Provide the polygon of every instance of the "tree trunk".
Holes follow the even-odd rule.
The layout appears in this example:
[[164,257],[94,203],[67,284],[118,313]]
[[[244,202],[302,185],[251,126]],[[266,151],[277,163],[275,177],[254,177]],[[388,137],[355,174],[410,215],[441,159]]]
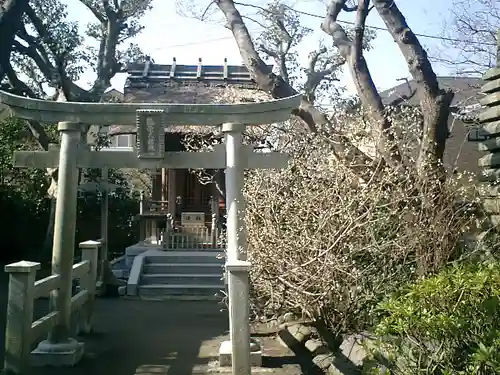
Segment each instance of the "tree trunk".
[[[232,32],[239,49],[245,65],[248,70],[260,89],[268,93],[275,99],[283,98],[296,95],[297,91],[281,77],[274,74],[271,70],[261,58],[257,52],[247,28],[238,10],[236,9],[234,1],[230,0],[216,0],[215,2],[224,15],[227,21],[227,26]],[[353,170],[361,173],[366,172],[367,167],[372,166],[374,161],[351,143],[352,142],[345,136],[337,132],[334,125],[329,121],[324,113],[317,109],[314,105],[303,98],[299,107],[292,113],[296,116],[301,119],[310,131],[315,133],[326,127],[328,131],[333,133],[332,150],[336,157],[350,163]]]
[[346,0],[332,0],[327,9],[327,13],[321,25],[321,29],[332,38],[333,45],[337,47],[341,56],[345,59],[349,68],[354,83],[361,102],[376,129],[377,137],[379,140],[376,146],[378,153],[382,156],[383,161],[404,173],[402,160],[398,145],[394,138],[391,121],[386,115],[385,108],[371,76],[369,69],[363,54],[364,27],[369,10],[369,0],[359,0],[358,4],[355,10],[356,14],[355,33],[353,38],[349,37],[347,33],[344,29],[337,21],[339,15],[346,7]]
[[407,62],[411,74],[418,87],[418,92],[423,118],[423,132],[422,143],[417,162],[417,170],[420,176],[442,179],[444,175],[443,157],[448,136],[448,120],[450,112],[449,108],[454,95],[452,90],[440,90],[436,75],[433,70],[426,52],[409,26],[393,0],[372,0],[375,8],[379,14]]
[[28,6],[29,0],[5,0],[0,6],[0,83],[3,79],[6,71],[9,64],[12,47],[15,36],[22,22],[22,17]]

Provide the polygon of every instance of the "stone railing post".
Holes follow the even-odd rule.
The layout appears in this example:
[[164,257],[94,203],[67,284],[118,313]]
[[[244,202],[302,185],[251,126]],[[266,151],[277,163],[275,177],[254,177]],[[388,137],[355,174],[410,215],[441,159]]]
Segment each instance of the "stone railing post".
[[20,374],[26,374],[30,368],[31,338],[31,330],[33,318],[34,296],[34,284],[37,270],[41,268],[40,263],[24,261],[11,264],[5,266],[5,272],[9,274],[9,278],[5,342],[4,371],[7,373]]
[[96,288],[98,276],[97,272],[98,268],[99,250],[101,246],[101,243],[97,241],[86,241],[79,244],[79,246],[82,252],[82,261],[89,261],[90,263],[89,271],[87,275],[81,279],[81,289],[88,290],[88,301],[83,305],[80,317],[80,330],[84,333],[92,333],[92,321],[93,311],[96,293]]

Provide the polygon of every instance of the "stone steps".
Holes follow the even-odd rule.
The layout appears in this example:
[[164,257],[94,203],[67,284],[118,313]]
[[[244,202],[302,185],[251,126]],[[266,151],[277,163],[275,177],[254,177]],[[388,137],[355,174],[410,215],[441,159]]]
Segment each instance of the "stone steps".
[[219,250],[215,251],[211,250],[202,250],[194,251],[188,250],[182,251],[166,251],[158,252],[158,254],[146,256],[146,263],[148,264],[169,263],[167,264],[180,263],[204,263],[217,264],[224,265],[224,253]]
[[215,299],[223,288],[223,285],[186,285],[178,284],[176,285],[141,285],[139,288],[139,297],[159,298],[170,297],[188,298],[211,299]]
[[146,263],[143,269],[145,274],[211,274],[215,274],[220,275],[223,271],[223,263]]
[[142,275],[141,280],[141,285],[218,285],[222,283],[222,274],[182,274],[178,273],[170,274],[153,274],[147,273]]
[[143,256],[141,273],[138,279],[137,294],[141,297],[150,299],[176,298],[180,299],[187,298],[212,299],[224,289],[223,275],[224,271],[224,253],[219,250],[205,250],[160,251],[145,253]]

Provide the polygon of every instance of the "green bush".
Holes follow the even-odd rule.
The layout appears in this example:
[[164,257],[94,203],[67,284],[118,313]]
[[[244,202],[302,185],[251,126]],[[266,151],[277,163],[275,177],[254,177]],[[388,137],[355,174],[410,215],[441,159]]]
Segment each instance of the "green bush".
[[378,307],[382,315],[375,332],[378,338],[373,353],[378,358],[384,357],[389,362],[392,374],[473,375],[500,374],[500,263],[494,262],[487,264],[466,264],[458,265],[415,283],[389,298]]

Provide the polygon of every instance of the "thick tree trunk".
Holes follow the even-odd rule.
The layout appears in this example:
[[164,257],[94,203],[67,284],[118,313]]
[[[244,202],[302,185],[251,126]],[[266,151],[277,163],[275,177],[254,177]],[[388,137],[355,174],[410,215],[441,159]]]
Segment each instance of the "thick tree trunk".
[[[261,90],[269,93],[272,97],[277,99],[296,95],[297,91],[281,77],[274,74],[258,54],[248,30],[240,14],[236,8],[233,0],[215,0],[216,4],[223,13],[227,21],[227,26],[232,32],[239,49],[245,65]],[[353,170],[362,171],[366,171],[367,166],[373,165],[373,160],[352,144],[349,139],[340,133],[336,132],[335,125],[329,121],[324,113],[317,109],[314,105],[303,98],[301,104],[293,113],[296,116],[302,120],[310,131],[315,133],[321,130],[321,128],[328,128],[328,132],[333,132],[332,150],[335,154],[337,158],[344,160],[351,164]]]
[[3,80],[8,66],[9,66],[10,56],[14,39],[15,36],[22,22],[22,17],[28,6],[29,0],[4,0],[0,5],[0,82]]
[[454,95],[451,90],[443,90],[439,88],[437,78],[430,63],[426,52],[408,25],[404,17],[393,0],[372,0],[375,8],[383,20],[388,30],[391,34],[406,60],[411,74],[418,87],[417,91],[420,101],[424,124],[422,142],[417,162],[417,171],[421,177],[427,177],[439,175],[444,176],[443,157],[448,136],[448,120],[450,112],[449,108]]
[[386,115],[385,109],[381,98],[377,90],[365,59],[363,55],[363,45],[365,21],[369,11],[369,0],[360,0],[356,9],[356,25],[354,38],[353,36],[352,40],[342,26],[337,23],[337,19],[342,10],[346,9],[346,0],[332,0],[328,7],[326,16],[322,23],[321,28],[325,33],[332,37],[333,44],[338,48],[340,55],[344,58],[347,63],[360,100],[376,129],[378,139],[377,150],[387,164],[391,165],[403,172],[403,167],[402,160],[398,145],[395,141],[392,129],[392,124],[390,120]]

